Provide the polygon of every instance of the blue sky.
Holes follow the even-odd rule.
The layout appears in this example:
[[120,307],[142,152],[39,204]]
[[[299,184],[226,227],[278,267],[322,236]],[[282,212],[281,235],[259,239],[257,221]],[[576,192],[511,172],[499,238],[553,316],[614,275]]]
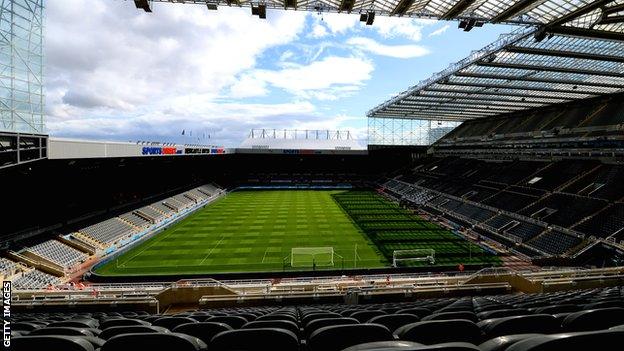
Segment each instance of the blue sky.
[[376,105],[496,39],[500,34],[511,31],[512,27],[487,25],[467,33],[457,29],[457,23],[414,19],[377,17],[373,26],[365,26],[356,15],[307,13],[303,12],[268,10],[266,21],[250,15],[250,9],[226,8],[208,12],[203,6],[156,4],[152,15],[136,10],[133,2],[104,0],[50,0],[47,5],[46,40],[46,108],[50,135],[62,137],[113,140],[147,140],[209,143],[235,147],[252,128],[325,129],[349,130],[360,139],[366,138],[366,112]]

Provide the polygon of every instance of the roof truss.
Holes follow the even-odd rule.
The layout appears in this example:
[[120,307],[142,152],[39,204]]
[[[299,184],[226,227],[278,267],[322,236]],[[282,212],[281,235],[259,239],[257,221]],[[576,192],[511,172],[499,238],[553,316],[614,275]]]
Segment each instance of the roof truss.
[[[624,41],[550,33],[541,40],[534,39],[544,29],[522,28],[509,35],[504,35],[496,42],[470,56],[369,111],[367,117],[393,117],[398,114],[405,118],[427,119],[436,120],[442,115],[464,120],[479,118],[532,109],[570,101],[617,93],[624,91]],[[578,12],[594,11],[587,8]],[[526,1],[526,6],[532,6]]]

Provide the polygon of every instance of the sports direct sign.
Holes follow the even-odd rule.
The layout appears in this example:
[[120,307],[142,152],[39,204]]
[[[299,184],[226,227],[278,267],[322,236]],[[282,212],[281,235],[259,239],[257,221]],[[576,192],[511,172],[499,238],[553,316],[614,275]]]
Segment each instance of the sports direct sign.
[[184,153],[183,149],[179,149],[175,147],[143,147],[142,150],[142,155],[171,155],[182,154]]

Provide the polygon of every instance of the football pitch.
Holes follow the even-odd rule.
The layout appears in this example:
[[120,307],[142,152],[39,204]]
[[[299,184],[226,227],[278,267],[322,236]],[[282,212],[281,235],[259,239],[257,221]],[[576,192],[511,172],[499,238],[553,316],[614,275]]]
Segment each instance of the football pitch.
[[[370,191],[336,190],[254,190],[232,192],[125,252],[94,269],[96,273],[106,276],[125,275],[203,274],[245,272],[271,272],[322,269],[334,270],[390,267],[392,258],[392,251],[397,249],[434,248],[439,264],[474,263],[496,263],[497,258],[485,253],[478,245],[468,246],[467,242],[449,232],[421,219]],[[317,256],[320,261],[297,267],[291,266],[291,248],[333,248],[333,262],[329,264],[326,254]]]

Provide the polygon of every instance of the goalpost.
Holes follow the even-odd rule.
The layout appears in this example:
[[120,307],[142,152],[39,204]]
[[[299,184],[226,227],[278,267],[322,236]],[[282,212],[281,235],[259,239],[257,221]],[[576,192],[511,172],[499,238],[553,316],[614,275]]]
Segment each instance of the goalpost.
[[335,255],[333,247],[297,247],[295,248],[291,248],[290,262],[292,267],[329,267],[334,266],[334,257]]
[[435,264],[435,249],[411,249],[407,250],[393,250],[393,258],[392,267],[409,266],[410,263],[419,262],[427,262],[432,265]]

